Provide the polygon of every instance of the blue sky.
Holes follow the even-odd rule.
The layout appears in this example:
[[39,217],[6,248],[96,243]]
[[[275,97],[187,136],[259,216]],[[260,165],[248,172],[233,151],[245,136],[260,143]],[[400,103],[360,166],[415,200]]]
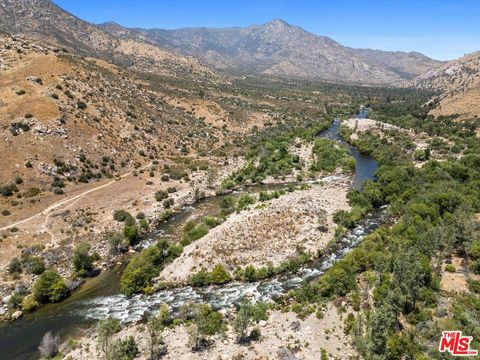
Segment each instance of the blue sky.
[[357,48],[369,48],[387,50],[418,51],[436,59],[449,60],[480,49],[480,1],[474,0],[396,0],[261,0],[109,0],[53,0],[62,8],[85,20],[96,23],[114,21],[129,27],[159,28],[172,29],[184,27],[219,27],[244,26],[263,23],[275,18],[279,18],[319,35],[326,35],[345,45]]

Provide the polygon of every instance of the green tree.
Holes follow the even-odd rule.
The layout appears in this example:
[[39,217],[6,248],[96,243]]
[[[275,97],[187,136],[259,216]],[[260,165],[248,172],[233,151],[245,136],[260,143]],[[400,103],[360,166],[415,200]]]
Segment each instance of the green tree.
[[48,269],[40,275],[34,284],[32,290],[35,300],[39,301],[40,303],[57,302],[61,300],[66,297],[68,293],[68,289],[63,278],[59,275],[57,271],[53,269]]
[[99,348],[106,356],[108,352],[110,347],[110,342],[113,335],[120,331],[121,327],[119,320],[113,317],[109,316],[98,323],[97,328],[97,339]]
[[149,350],[149,357],[151,360],[158,359],[166,353],[166,347],[162,335],[163,329],[164,331],[166,321],[169,315],[169,311],[168,306],[162,305],[159,313],[157,316],[153,316],[148,320],[147,325],[148,342]]
[[248,339],[248,330],[251,325],[253,321],[254,315],[254,307],[248,302],[242,302],[239,309],[236,317],[233,323],[233,327],[237,335],[237,343],[245,343]]
[[188,332],[190,336],[189,342],[193,350],[199,350],[208,344],[209,337],[223,330],[223,320],[221,314],[211,309],[210,305],[206,304],[201,304],[199,305],[194,305],[192,311],[193,316],[192,323],[188,329]]

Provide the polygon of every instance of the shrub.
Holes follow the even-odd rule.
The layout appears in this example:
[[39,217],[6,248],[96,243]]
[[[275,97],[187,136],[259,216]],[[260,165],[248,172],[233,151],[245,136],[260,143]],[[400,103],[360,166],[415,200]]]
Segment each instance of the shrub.
[[77,101],[77,107],[82,110],[83,110],[87,108],[87,104],[85,102],[81,101]]
[[157,244],[146,249],[139,254],[134,255],[128,264],[122,275],[120,282],[120,288],[123,293],[129,295],[136,293],[145,291],[149,286],[152,279],[157,276],[164,264],[171,261],[180,255],[183,249],[181,246],[175,245],[173,244],[167,247],[167,243],[166,240],[160,240]]
[[168,187],[167,189],[167,193],[173,193],[177,192],[177,188],[175,187]]
[[112,232],[107,235],[110,249],[109,252],[114,255],[122,253],[126,251],[127,249],[127,245],[129,245],[125,243],[125,239],[122,233],[116,232]]
[[11,215],[11,212],[9,210],[5,209],[1,211],[1,213],[3,216],[7,216]]
[[91,247],[87,242],[83,242],[78,244],[75,250],[73,261],[74,268],[76,273],[81,276],[84,276],[90,272],[93,268],[94,261],[98,258],[98,254],[90,254]]
[[199,286],[197,287],[205,286],[209,284],[209,276],[208,272],[202,269],[197,273],[191,276],[190,281],[190,283],[194,286]]
[[174,201],[173,198],[168,198],[164,200],[162,204],[163,204],[164,208],[168,209],[172,207],[174,205]]
[[113,335],[120,331],[121,329],[120,321],[117,319],[110,316],[98,322],[97,329],[97,334],[99,346],[100,350],[106,355],[109,350],[110,346],[110,341]]
[[38,188],[29,188],[28,190],[23,193],[23,197],[27,198],[34,197],[40,194],[41,192],[42,191]]
[[235,208],[236,202],[236,201],[235,197],[234,197],[230,195],[222,197],[222,198],[220,202],[220,206],[222,210],[222,214],[227,215],[233,212]]
[[233,327],[237,335],[237,343],[244,343],[247,338],[247,332],[250,325],[251,325],[253,316],[252,305],[247,302],[241,304],[239,311],[238,309],[237,315],[233,323]]
[[53,269],[49,269],[44,272],[39,277],[34,284],[32,289],[34,298],[40,303],[57,302],[65,298],[68,294],[68,289],[63,278],[59,275],[57,271]]
[[59,336],[55,335],[53,335],[49,330],[43,337],[38,349],[43,359],[44,358],[49,359],[53,359],[58,354],[59,350],[60,340]]
[[328,229],[328,227],[327,214],[325,210],[321,209],[318,213],[318,218],[317,222],[320,230],[323,231],[327,231]]
[[452,273],[454,273],[456,270],[455,266],[452,264],[447,264],[445,267],[445,271]]
[[202,221],[207,227],[212,228],[218,226],[221,222],[221,220],[213,216],[207,216],[209,215],[202,217]]
[[19,89],[21,90],[17,90],[16,93],[16,94],[20,96],[26,94],[26,91],[23,89]]
[[23,271],[23,267],[21,262],[20,261],[17,257],[14,257],[10,262],[8,266],[8,270],[10,274],[19,274]]
[[192,222],[190,221],[185,224],[183,232],[184,232],[181,242],[182,246],[186,246],[194,241],[199,239],[207,234],[209,230],[207,226],[203,224],[196,225]]
[[225,190],[229,190],[233,188],[235,184],[234,183],[232,180],[226,180],[222,183],[221,188]]
[[23,260],[25,269],[28,273],[38,275],[42,274],[45,270],[45,265],[44,261],[41,257],[35,256],[25,256]]
[[15,193],[19,191],[17,186],[13,183],[9,183],[1,186],[0,187],[0,194],[4,196],[11,196]]
[[168,174],[165,174],[161,176],[161,181],[164,181],[165,182],[170,180],[170,178]]
[[17,175],[15,178],[15,184],[19,185],[23,183],[23,178],[21,176]]
[[29,113],[28,113],[24,115],[24,118],[27,119],[33,118],[33,114]]
[[213,284],[224,284],[230,281],[231,277],[229,273],[222,264],[217,264],[211,272],[209,272],[202,270],[195,274],[191,277],[190,281],[193,286],[205,286]]
[[232,279],[229,273],[225,268],[223,265],[219,264],[215,266],[210,275],[210,282],[214,284],[223,284],[228,282]]
[[129,245],[133,245],[134,244],[138,237],[138,227],[136,226],[124,226],[123,231],[124,236],[126,241]]
[[141,218],[143,219],[140,219],[139,224],[141,229],[144,230],[148,230],[149,226],[147,220],[145,218]]
[[160,214],[157,219],[158,222],[166,221],[172,217],[173,215],[173,211],[169,209],[168,209],[160,213]]
[[13,309],[18,309],[20,306],[22,302],[24,297],[20,294],[16,292],[14,292],[11,296],[9,300],[8,305]]
[[53,193],[56,195],[62,195],[64,194],[64,190],[60,188],[53,188]]
[[125,226],[131,226],[135,225],[135,220],[132,215],[128,212],[124,210],[116,210],[113,216],[116,221],[120,222],[124,222]]
[[473,258],[475,259],[480,258],[480,240],[474,240],[470,246],[470,253],[472,257]]
[[249,207],[249,205],[253,204],[256,202],[256,198],[254,196],[247,194],[243,194],[245,195],[240,196],[238,200],[236,210],[239,211],[243,210]]
[[468,282],[468,287],[471,292],[478,294],[480,294],[480,281],[475,280],[471,279]]
[[168,194],[166,191],[160,190],[155,192],[155,197],[156,201],[161,201],[167,199],[169,195]]
[[112,348],[108,352],[109,354],[107,358],[111,359],[128,360],[133,360],[137,356],[139,352],[138,347],[132,335],[123,340],[119,339],[112,344]]
[[23,300],[21,306],[22,311],[26,313],[31,312],[37,308],[38,307],[38,303],[35,299],[33,295],[27,295]]

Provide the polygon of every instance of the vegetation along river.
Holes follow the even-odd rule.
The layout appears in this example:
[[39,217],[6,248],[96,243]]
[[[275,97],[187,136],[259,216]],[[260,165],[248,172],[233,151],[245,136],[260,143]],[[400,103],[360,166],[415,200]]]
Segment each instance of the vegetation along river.
[[[301,269],[298,273],[289,273],[280,275],[273,278],[251,283],[232,282],[226,285],[210,286],[201,288],[183,287],[160,291],[151,295],[137,295],[130,297],[120,294],[119,281],[123,266],[101,273],[98,277],[90,279],[68,299],[58,304],[48,304],[32,314],[28,314],[19,320],[0,328],[0,359],[34,359],[38,357],[37,347],[46,331],[51,331],[63,337],[70,335],[83,326],[87,326],[109,315],[117,317],[125,322],[140,320],[145,313],[155,311],[163,303],[169,304],[174,313],[186,301],[208,302],[215,308],[229,307],[233,303],[237,303],[247,296],[253,301],[263,301],[274,300],[292,289],[298,288],[304,280],[318,277],[338,259],[342,257],[362,240],[364,236],[372,232],[381,222],[381,210],[367,215],[360,223],[317,260]],[[159,226],[154,235],[143,243],[148,243],[161,236],[176,236],[190,216],[200,216],[210,214],[219,209],[221,195],[202,200]],[[356,161],[354,186],[359,188],[364,180],[373,179],[378,165],[374,159],[363,155],[353,146],[349,146],[349,151]],[[339,132],[340,122],[336,119],[328,129],[318,135],[340,141]],[[287,185],[259,185],[247,189],[242,192],[258,192],[262,190],[278,190]],[[335,181],[336,177],[332,176],[322,179],[326,181]],[[357,115],[360,119],[366,116],[366,112],[362,111]]]

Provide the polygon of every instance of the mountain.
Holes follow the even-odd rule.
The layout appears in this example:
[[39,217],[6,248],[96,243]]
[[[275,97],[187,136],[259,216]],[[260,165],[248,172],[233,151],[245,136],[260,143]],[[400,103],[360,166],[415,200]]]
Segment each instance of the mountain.
[[87,56],[98,57],[130,69],[171,76],[190,76],[205,79],[214,79],[216,76],[209,67],[190,57],[186,57],[149,43],[127,39],[119,39],[95,25],[82,20],[65,11],[49,0],[0,0],[0,30],[10,34],[46,41],[81,56]]
[[463,118],[475,118],[480,116],[480,51],[478,51],[447,63],[437,69],[431,70],[414,79],[412,83],[416,88],[431,89],[442,93],[433,100],[438,104],[431,114],[437,115],[459,115]]
[[289,77],[384,84],[412,78],[442,64],[442,63],[415,52],[389,52],[366,49],[355,49],[346,47],[327,37],[315,35],[281,20],[276,19],[262,25],[253,25],[246,28],[187,28],[175,30],[149,29],[126,29],[115,23],[108,23],[100,25],[104,30],[118,38],[148,42],[183,54],[196,57],[216,68],[230,71],[269,74]]

